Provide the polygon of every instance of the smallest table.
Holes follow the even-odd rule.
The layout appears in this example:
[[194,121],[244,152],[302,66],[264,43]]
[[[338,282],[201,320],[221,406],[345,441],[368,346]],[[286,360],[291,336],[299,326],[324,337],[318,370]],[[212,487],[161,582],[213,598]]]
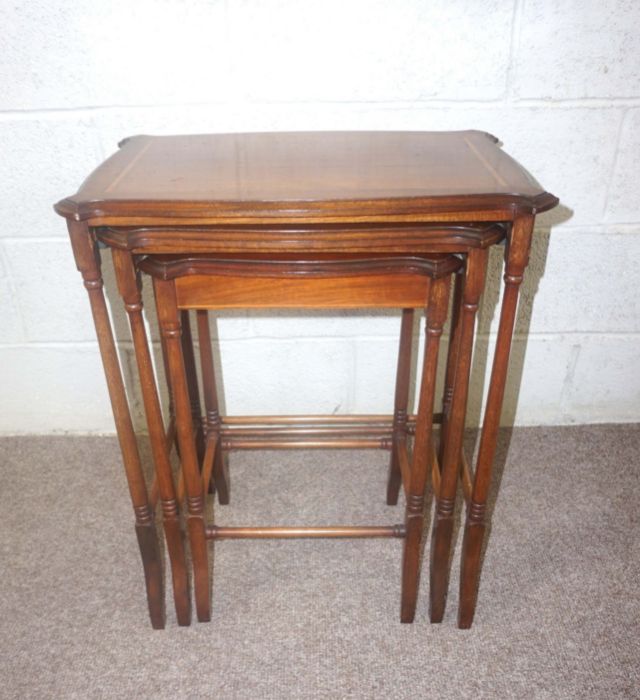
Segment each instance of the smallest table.
[[[179,625],[191,622],[190,591],[180,511],[185,506],[198,620],[210,620],[210,583],[207,541],[225,538],[306,537],[396,537],[402,539],[401,621],[413,621],[418,591],[426,486],[430,477],[436,502],[430,551],[430,618],[441,622],[447,594],[456,489],[460,481],[467,505],[458,625],[469,628],[475,611],[486,506],[520,283],[527,264],[535,214],[558,203],[485,132],[461,132],[337,132],[147,137],[132,137],[87,179],[77,194],[56,204],[56,211],[66,217],[75,258],[89,294],[134,509],[153,627],[164,627],[163,574],[153,515],[159,500],[172,574],[174,599]],[[387,416],[220,416],[208,318],[209,311],[232,308],[402,308],[394,413]],[[390,450],[387,504],[396,505],[401,485],[405,494],[405,521],[395,526],[355,526],[228,528],[205,522],[204,501],[207,490],[217,491],[220,503],[230,502],[226,453],[235,449],[345,447]],[[484,285],[489,247],[505,240],[505,286],[492,373],[475,470],[466,461],[462,448],[476,313]],[[155,467],[155,481],[146,486],[102,286],[98,242],[112,250],[117,281],[131,327]],[[163,418],[142,311],[141,281],[144,274],[153,280],[170,401],[168,422]],[[426,311],[426,335],[417,415],[407,413],[414,313],[416,308]],[[449,308],[453,309],[441,413],[433,413],[440,338]],[[205,409],[202,413],[189,316],[195,310]],[[169,455],[176,437],[181,467],[177,478],[172,472]],[[439,445],[432,442],[432,422],[441,422]],[[455,278],[451,305],[449,286]]]

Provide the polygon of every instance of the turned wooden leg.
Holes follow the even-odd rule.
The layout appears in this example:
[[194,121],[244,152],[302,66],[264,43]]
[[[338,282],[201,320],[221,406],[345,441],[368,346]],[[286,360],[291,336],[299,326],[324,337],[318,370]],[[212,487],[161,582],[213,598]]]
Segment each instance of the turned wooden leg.
[[153,513],[148,496],[123,380],[103,291],[103,284],[97,247],[86,223],[68,220],[68,228],[77,267],[81,273],[88,293],[104,370],[127,480],[135,515],[135,528],[144,569],[149,613],[153,629],[163,629],[165,624],[163,577],[162,565]]
[[176,419],[176,428],[180,450],[180,458],[187,499],[187,524],[191,549],[194,578],[194,588],[197,617],[199,621],[210,621],[210,593],[208,559],[204,514],[204,492],[199,465],[186,369],[183,354],[181,316],[177,307],[174,282],[154,279],[158,315],[161,331],[166,340],[167,354],[175,405]]
[[[177,435],[175,429],[175,414],[173,396],[170,380],[170,374],[168,362],[168,356],[166,346],[166,340],[160,333],[160,341],[165,381],[168,395],[168,403],[169,423],[167,433],[167,445],[170,452],[172,446],[174,446],[179,456],[179,447],[177,439]],[[155,298],[155,290],[154,292],[154,300]]]
[[191,329],[189,310],[180,310],[180,316],[182,331],[181,342],[187,381],[197,452],[199,464],[202,464],[205,448],[205,442],[201,409],[196,366]]
[[161,504],[166,543],[172,570],[173,590],[178,623],[185,626],[190,624],[191,618],[190,592],[182,530],[180,525],[179,511],[165,437],[164,425],[146,333],[142,312],[141,279],[135,268],[132,256],[129,251],[114,249],[112,251],[118,286],[129,318],[139,374]]
[[462,296],[462,305],[456,326],[454,342],[457,347],[453,351],[455,366],[453,373],[453,386],[442,452],[440,485],[437,495],[432,531],[430,558],[430,622],[442,622],[448,589],[454,507],[464,431],[475,322],[479,300],[483,289],[488,255],[488,250],[473,249],[467,255]]
[[473,621],[476,603],[481,564],[481,553],[485,530],[485,511],[499,426],[520,286],[528,260],[534,220],[533,216],[522,216],[514,221],[505,252],[504,292],[491,376],[481,435],[471,498],[467,510],[462,552],[458,627],[469,628]]
[[414,313],[414,309],[403,309],[402,314],[399,349],[397,368],[395,394],[393,424],[393,442],[391,451],[389,473],[387,489],[387,505],[397,505],[401,478],[401,473],[398,458],[398,443],[407,439],[406,427],[407,421],[407,409],[409,389]]
[[428,467],[431,463],[431,444],[434,396],[439,346],[442,328],[447,316],[450,275],[439,279],[432,280],[430,284],[426,318],[426,337],[415,439],[407,493],[406,516],[406,536],[404,544],[402,578],[401,622],[410,623],[414,619],[418,592],[424,518],[424,500],[428,471]]
[[440,430],[439,461],[442,465],[444,454],[444,446],[446,442],[446,438],[453,394],[456,367],[459,351],[461,307],[463,302],[463,290],[464,278],[463,271],[459,270],[455,275],[449,342],[442,405],[442,422]]
[[213,460],[213,480],[220,504],[228,504],[230,499],[229,486],[229,478],[225,460],[221,445],[220,433],[221,423],[211,344],[210,330],[207,310],[197,310],[198,333],[206,415],[206,441],[208,446],[211,441],[216,442],[215,453]]

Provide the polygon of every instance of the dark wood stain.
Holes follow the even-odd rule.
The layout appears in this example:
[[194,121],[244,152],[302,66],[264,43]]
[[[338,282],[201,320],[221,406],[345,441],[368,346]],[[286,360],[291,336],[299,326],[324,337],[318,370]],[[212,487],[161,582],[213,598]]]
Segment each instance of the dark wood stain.
[[[476,606],[486,507],[520,285],[527,265],[535,215],[556,205],[559,200],[547,192],[484,131],[457,132],[318,132],[131,137],[86,180],[77,193],[56,203],[55,210],[66,218],[74,256],[88,291],[134,511],[152,626],[164,627],[163,571],[155,527],[155,508],[159,501],[172,574],[174,599],[179,625],[190,624],[190,586],[180,513],[183,509],[193,571],[197,619],[211,619],[208,541],[220,539],[322,537],[389,537],[403,540],[400,617],[404,623],[414,620],[420,575],[426,486],[430,477],[436,501],[430,553],[430,621],[441,622],[447,597],[456,487],[460,478],[467,507],[463,544],[458,625],[471,626]],[[403,309],[393,416],[220,416],[209,331],[209,310],[238,307],[330,308],[391,307]],[[205,522],[205,492],[216,491],[221,505],[230,501],[227,455],[237,449],[339,448],[389,450],[388,505],[396,505],[401,485],[406,496],[405,521],[394,526],[258,527],[224,528]],[[505,289],[477,462],[473,470],[461,451],[477,308],[483,290],[489,248],[505,239]],[[112,249],[119,291],[129,318],[157,476],[151,485],[145,484],[102,286],[97,241]],[[142,312],[141,285],[143,275],[153,280],[170,401],[168,422],[164,425]],[[407,415],[414,309],[426,310],[426,334],[418,414]],[[440,338],[446,318],[452,276],[455,281],[442,413],[433,413]],[[205,411],[202,415],[189,309],[196,311]],[[176,480],[171,471],[169,453],[177,440],[181,470]],[[432,440],[433,422],[442,422],[440,444]]]

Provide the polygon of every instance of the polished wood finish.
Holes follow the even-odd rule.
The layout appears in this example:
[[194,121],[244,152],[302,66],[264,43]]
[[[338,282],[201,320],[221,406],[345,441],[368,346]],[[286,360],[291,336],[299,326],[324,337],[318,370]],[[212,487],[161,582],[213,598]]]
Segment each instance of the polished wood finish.
[[[212,443],[219,444],[220,440],[221,420],[219,408],[211,343],[211,335],[207,310],[198,310],[197,314],[198,334],[206,415],[206,426],[207,448]],[[212,466],[214,482],[220,504],[228,504],[230,499],[229,488],[229,475],[221,449],[216,449]]]
[[448,422],[447,418],[450,413],[454,387],[454,381],[457,364],[460,338],[460,325],[459,321],[460,311],[463,301],[462,297],[464,280],[463,270],[458,270],[455,276],[454,288],[450,324],[450,333],[442,405],[442,413],[443,417],[442,424],[439,457],[441,463],[443,459],[443,451],[448,431]]
[[455,371],[453,381],[453,391],[450,403],[447,407],[449,415],[445,417],[446,440],[443,451],[440,482],[432,529],[430,579],[430,617],[432,622],[441,622],[444,613],[448,584],[456,488],[463,440],[476,313],[484,284],[488,254],[486,250],[477,249],[469,252],[466,259],[464,287],[453,340],[457,345]]
[[[409,305],[425,306],[427,315],[425,357],[418,415],[415,424],[415,443],[410,467],[406,444],[406,415],[401,417],[404,443],[400,439],[398,410],[394,414],[392,439],[363,437],[362,433],[369,434],[372,426],[352,423],[337,430],[335,426],[298,425],[295,429],[279,427],[273,424],[256,435],[255,428],[238,427],[220,443],[223,450],[313,447],[392,447],[394,438],[401,476],[407,497],[402,587],[401,619],[405,622],[413,621],[417,597],[422,538],[424,497],[431,458],[431,432],[439,340],[448,309],[448,292],[451,274],[462,266],[461,258],[451,255],[435,254],[431,256],[377,256],[370,258],[354,255],[344,256],[282,257],[257,259],[253,257],[226,258],[149,255],[140,262],[140,268],[155,278],[158,311],[168,350],[178,427],[184,415],[179,402],[176,370],[172,364],[172,347],[166,325],[179,312],[184,299],[179,293],[184,280],[197,280],[196,295],[187,303],[201,311],[211,306],[209,292],[234,272],[250,282],[256,279],[268,279],[271,285],[264,289],[277,290],[288,281],[322,282],[329,286],[308,289],[310,295],[302,304],[310,300],[315,304],[331,306],[330,290],[339,285],[341,303],[347,306],[365,306],[370,294],[381,288],[380,271],[390,281],[382,289],[388,289],[399,274],[405,275],[412,284],[395,299],[395,304],[405,308]],[[350,529],[341,528],[269,528],[269,536],[340,536],[346,536]],[[404,347],[397,396],[406,406],[408,387],[407,352]],[[266,537],[264,529],[247,528],[215,530],[210,538],[215,539],[228,530],[235,537]],[[238,296],[244,304],[261,305],[261,298],[253,288],[249,298],[231,285],[226,288],[232,304]],[[403,345],[411,345],[412,313],[405,312]],[[356,536],[380,536],[377,530],[359,528]],[[208,346],[208,335],[204,318],[200,315],[204,340]],[[301,302],[295,295],[287,304],[294,307]],[[419,282],[420,295],[416,296],[414,280]],[[205,349],[206,365],[212,360]],[[210,458],[205,465],[205,474],[210,468]],[[215,387],[210,387],[208,393],[215,394]],[[185,477],[192,467],[185,466]]]
[[175,605],[179,625],[189,625],[191,620],[191,608],[189,586],[182,531],[179,518],[179,508],[176,496],[160,404],[156,387],[152,362],[142,312],[143,307],[139,274],[136,270],[131,254],[126,251],[115,250],[113,254],[114,266],[120,293],[125,303],[125,308],[129,317],[150,438],[162,511],[164,531],[171,564]]
[[401,620],[406,623],[414,620],[417,599],[424,518],[425,493],[431,457],[432,419],[439,346],[443,327],[447,315],[449,295],[449,277],[432,280],[426,312],[426,335],[421,384],[419,395],[419,404],[413,455],[409,483],[406,488],[407,494],[405,516],[407,535],[404,546],[402,572]]
[[222,223],[230,220],[263,223],[268,220],[328,222],[345,219],[352,223],[360,218],[403,221],[422,220],[435,213],[441,221],[447,213],[473,212],[472,220],[509,220],[514,207],[538,211],[553,204],[555,198],[546,194],[524,169],[500,149],[495,138],[481,131],[455,132],[332,132],[130,137],[121,143],[121,148],[86,180],[77,194],[59,203],[58,209],[63,215],[89,221],[91,226],[147,223],[150,219],[170,223]]
[[[392,445],[392,455],[395,454],[398,465],[400,480],[403,486],[405,496],[408,496],[408,489],[411,482],[411,470],[409,453],[406,441],[395,441]],[[397,504],[392,504],[386,503],[389,505],[395,505]]]
[[441,474],[440,469],[440,463],[434,446],[432,443],[431,466],[431,481],[434,498],[438,499],[440,495]]
[[378,449],[389,450],[391,445],[391,440],[384,438],[373,439],[340,437],[336,438],[325,437],[297,439],[288,438],[274,439],[245,439],[233,437],[222,440],[222,445],[225,450],[241,450],[255,449],[259,450],[306,449]]
[[[391,449],[393,444],[394,425],[392,416],[326,415],[328,416],[257,416],[227,417],[222,420],[220,432],[224,449],[229,450],[233,449],[340,448],[356,448]],[[416,415],[409,415],[406,420],[404,430],[407,437],[415,433]],[[441,421],[441,414],[434,414],[433,423]]]
[[420,222],[385,222],[319,223],[290,224],[265,222],[261,225],[239,223],[233,224],[218,223],[207,226],[170,226],[147,221],[145,226],[100,226],[95,229],[96,237],[109,248],[125,248],[135,253],[172,254],[177,253],[225,255],[241,253],[291,255],[295,252],[304,255],[310,252],[345,254],[404,253],[416,254],[429,253],[464,253],[472,247],[488,247],[503,240],[507,232],[503,223],[495,222],[479,223],[478,218],[453,218],[446,223]]
[[460,598],[458,617],[458,627],[469,628],[474,618],[481,561],[481,552],[486,526],[485,521],[486,503],[496,445],[517,306],[519,291],[528,261],[534,222],[533,216],[523,216],[516,220],[505,252],[504,293],[491,375],[481,435],[471,498],[467,508],[461,563]]
[[447,275],[459,266],[459,261],[453,256],[406,256],[378,255],[367,258],[352,254],[339,257],[316,255],[304,258],[261,256],[226,258],[150,256],[141,262],[141,268],[150,274],[166,279],[176,279],[177,304],[181,309],[264,308],[396,308],[403,305],[421,307],[426,297],[429,278]]
[[175,287],[173,281],[165,281],[154,279],[159,320],[161,332],[165,338],[171,381],[175,404],[177,434],[180,450],[180,456],[186,491],[187,509],[187,520],[194,574],[194,586],[197,617],[199,621],[208,621],[210,617],[210,591],[207,547],[205,537],[204,506],[204,491],[201,479],[193,420],[191,401],[181,339],[183,331],[182,322],[184,318],[180,313],[175,300]]
[[163,574],[153,512],[147,494],[147,490],[130,413],[123,380],[103,291],[103,283],[97,246],[86,224],[69,220],[68,228],[76,265],[82,276],[85,287],[88,293],[113,413],[122,454],[124,467],[135,516],[135,528],[143,564],[151,625],[157,629],[164,629],[165,621]]
[[393,429],[393,436],[394,448],[391,453],[387,491],[387,505],[397,505],[400,484],[402,479],[402,467],[409,461],[405,454],[406,450],[407,428],[407,411],[409,392],[414,316],[414,310],[410,308],[404,308],[402,314],[399,349],[396,376],[396,386],[394,402]]
[[210,435],[207,439],[205,452],[202,465],[202,483],[204,491],[208,491],[210,486],[214,468],[214,464],[217,456],[221,451],[219,439],[217,435]]
[[[475,612],[486,506],[519,289],[527,261],[535,214],[555,206],[558,200],[544,190],[484,132],[341,132],[132,137],[87,179],[76,194],[60,201],[55,210],[67,219],[75,256],[89,293],[136,519],[152,625],[164,625],[161,561],[154,528],[153,506],[161,503],[179,621],[186,625],[185,569],[177,509],[185,495],[198,620],[210,619],[207,539],[262,537],[399,537],[403,539],[401,620],[413,620],[418,589],[426,483],[430,475],[436,502],[430,556],[430,612],[433,622],[442,619],[447,590],[456,486],[459,477],[467,505],[462,561],[459,625],[468,628]],[[342,308],[403,308],[393,416],[220,416],[206,309],[239,307]],[[396,504],[401,483],[406,495],[405,525],[391,527],[222,528],[204,523],[204,496],[212,482],[222,504],[229,501],[226,453],[236,449],[300,448],[384,448],[391,452],[386,502]],[[461,452],[476,312],[484,282],[488,248],[506,239],[505,293],[477,463],[474,473]],[[130,321],[157,474],[148,497],[102,290],[96,241],[112,249],[120,289]],[[138,270],[153,277],[170,402],[168,427],[164,431],[139,298]],[[407,415],[414,309],[427,307],[426,343],[417,417]],[[452,274],[456,276],[442,415],[432,413],[439,343]],[[196,310],[205,410],[202,420],[188,310]],[[176,488],[167,462],[174,434],[177,438],[181,468]],[[442,418],[440,445],[434,446],[430,426]]]
[[470,502],[473,486],[473,478],[469,464],[463,450],[462,449],[460,457],[460,476],[463,495],[467,504]]
[[185,368],[193,425],[195,436],[197,453],[199,462],[201,463],[204,455],[205,446],[204,441],[204,435],[198,381],[196,367],[190,317],[188,310],[181,310],[180,314],[181,326],[182,330],[181,337],[182,351]]
[[410,275],[393,277],[380,275],[374,277],[376,284],[371,286],[370,279],[362,277],[337,280],[297,279],[285,280],[232,278],[228,277],[210,280],[203,276],[178,279],[177,284],[178,303],[181,308],[221,309],[238,308],[398,308],[400,300],[417,305],[425,298],[426,280]]
[[[382,414],[366,414],[360,415],[354,414],[344,415],[340,414],[320,415],[270,415],[248,416],[225,416],[222,421],[224,428],[232,429],[236,426],[251,425],[260,425],[264,426],[275,425],[299,426],[310,425],[344,425],[355,424],[391,426],[393,416]],[[407,428],[415,427],[416,415],[411,413],[407,418]],[[442,418],[441,414],[434,413],[434,422],[439,422]]]
[[400,525],[392,526],[342,526],[312,527],[228,527],[208,526],[206,532],[208,539],[285,539],[318,538],[402,538],[406,536],[405,527]]

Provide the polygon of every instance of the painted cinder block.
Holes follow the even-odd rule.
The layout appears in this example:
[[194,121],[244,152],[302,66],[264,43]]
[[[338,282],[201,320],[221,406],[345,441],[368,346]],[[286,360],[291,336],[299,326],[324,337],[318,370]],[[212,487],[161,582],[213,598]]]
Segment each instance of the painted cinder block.
[[103,157],[90,118],[71,114],[13,120],[0,120],[0,174],[3,190],[0,199],[0,237],[61,237],[66,235],[66,224],[53,210],[53,204],[60,199],[75,192],[86,175],[98,165]]
[[605,215],[605,220],[609,222],[634,223],[640,225],[640,187],[638,187],[638,176],[640,172],[640,109],[630,109],[625,116],[615,167],[611,181]]
[[640,408],[640,372],[638,372],[638,351],[640,340],[638,334],[595,334],[582,337],[580,352],[567,396],[566,415],[571,417],[571,422],[624,422],[637,421]]
[[353,354],[350,342],[343,339],[328,339],[268,340],[257,339],[224,342],[214,347],[214,354],[219,369],[218,380],[221,384],[221,397],[227,414],[250,414],[343,413],[348,411],[348,394],[352,379]]
[[509,112],[499,134],[506,151],[524,165],[551,192],[560,198],[560,206],[539,218],[538,226],[563,223],[574,226],[594,225],[602,221],[607,189],[615,158],[617,136],[623,113],[622,108],[566,108],[558,106],[554,108],[517,108]]
[[[640,312],[634,293],[640,212],[636,174],[640,167],[640,110],[624,101],[640,95],[635,33],[640,5],[620,0],[612,3],[476,2],[325,3],[261,2],[130,3],[80,0],[56,6],[37,1],[2,7],[4,35],[21,38],[6,45],[0,70],[3,85],[0,121],[0,143],[3,195],[0,199],[0,231],[5,258],[0,257],[0,370],[2,374],[2,431],[114,430],[86,295],[68,247],[64,222],[51,211],[52,202],[76,190],[82,179],[128,134],[341,129],[484,129],[501,137],[504,147],[561,199],[562,207],[539,217],[530,266],[523,285],[503,421],[524,424],[638,420],[640,409],[635,363]],[[233,313],[218,314],[212,332],[222,350],[225,392],[231,412],[388,412],[392,406],[399,314]],[[108,258],[104,256],[105,286],[137,427],[143,427],[128,329]],[[500,249],[492,250],[489,280],[478,323],[483,334],[497,331],[501,283]],[[490,367],[485,348],[495,340],[482,336],[475,353],[469,424],[476,422]],[[161,365],[153,304],[146,284],[145,299],[157,366]],[[513,66],[509,65],[511,26],[516,29]],[[598,102],[563,102],[597,97]]]
[[6,36],[21,37],[3,45],[3,58],[0,76],[3,86],[0,96],[0,109],[35,109],[85,107],[100,105],[189,103],[220,100],[229,90],[231,52],[227,43],[226,2],[158,2],[147,0],[130,3],[123,0],[76,0],[72,2],[53,4],[41,1],[13,3],[3,6],[3,30]]
[[[530,259],[521,288],[515,333],[525,335],[529,333],[606,332],[638,332],[640,328],[640,303],[634,293],[636,283],[636,272],[631,262],[640,256],[640,239],[637,234],[624,231],[604,232],[598,230],[558,226],[550,230],[535,231]],[[489,271],[479,316],[479,328],[482,333],[497,333],[503,288],[502,277],[504,269],[501,248],[494,248],[490,254]]]
[[640,97],[640,64],[637,59],[637,28],[640,23],[640,4],[633,1],[606,2],[571,0],[553,4],[545,0],[528,0],[521,3],[520,32],[516,40],[515,63],[513,75],[513,93],[522,98],[568,99],[632,97]]
[[[550,424],[567,422],[563,404],[575,359],[576,342],[571,335],[558,337],[552,336],[531,336],[527,338],[518,337],[514,339],[510,361],[510,372],[506,387],[502,418],[502,425],[513,425],[514,420],[523,425]],[[392,413],[398,345],[397,338],[375,338],[356,342],[356,363],[353,404],[355,412],[370,413]],[[495,347],[495,337],[480,336],[474,347],[467,414],[469,427],[480,425],[482,419]],[[417,399],[421,378],[423,343],[422,331],[413,346],[412,379],[410,395],[410,410],[417,410]],[[444,383],[448,338],[443,336],[439,356],[438,377],[435,396],[436,411],[440,410]]]
[[[380,338],[368,338],[358,339],[355,343],[356,361],[352,400],[355,413],[393,414],[399,339],[399,327],[398,332],[394,337]],[[417,410],[419,390],[422,375],[424,344],[424,318],[415,319],[413,341],[412,345],[411,378],[408,408],[410,413]],[[448,337],[443,334],[439,351],[439,364],[435,398],[435,411],[439,410],[444,386],[443,382],[448,344]]]
[[[538,289],[533,301],[529,330],[534,333],[593,332],[640,333],[640,301],[636,293],[637,277],[634,261],[640,259],[640,236],[626,231],[608,232],[559,227],[551,232],[543,273],[537,285]],[[541,268],[533,259],[529,270],[536,276]]]
[[4,258],[4,252],[2,244],[0,242],[0,344],[18,343],[24,341],[24,334],[22,322],[18,306],[18,302],[14,287],[8,273],[8,266]]
[[[42,342],[95,341],[95,334],[87,294],[75,265],[68,240],[64,238],[57,240],[36,241],[27,239],[4,241],[5,250],[17,296],[17,300],[28,340]],[[73,365],[70,361],[69,372],[73,371]]]
[[393,335],[399,332],[400,322],[400,311],[396,309],[383,309],[377,310],[365,309],[327,310],[306,309],[302,310],[257,310],[250,313],[252,335],[259,337],[271,338],[352,337],[364,335],[377,337]]
[[[560,335],[513,337],[508,374],[501,417],[501,425],[550,425],[571,422],[565,413],[564,400],[572,378],[572,371],[580,341],[570,334]],[[468,426],[481,425],[484,418],[484,411],[495,349],[495,336],[482,336],[478,340],[474,349],[468,408]]]
[[284,2],[235,2],[229,4],[230,42],[233,47],[232,82],[238,99],[268,101],[375,101],[449,99],[497,99],[505,94],[512,4],[487,0],[419,3],[412,0],[390,3],[381,0],[348,2],[301,3],[290,0]]
[[71,346],[64,344],[55,346],[31,345],[0,347],[0,384],[2,388],[2,409],[0,413],[0,433],[95,432],[114,433],[114,425],[97,344]]

